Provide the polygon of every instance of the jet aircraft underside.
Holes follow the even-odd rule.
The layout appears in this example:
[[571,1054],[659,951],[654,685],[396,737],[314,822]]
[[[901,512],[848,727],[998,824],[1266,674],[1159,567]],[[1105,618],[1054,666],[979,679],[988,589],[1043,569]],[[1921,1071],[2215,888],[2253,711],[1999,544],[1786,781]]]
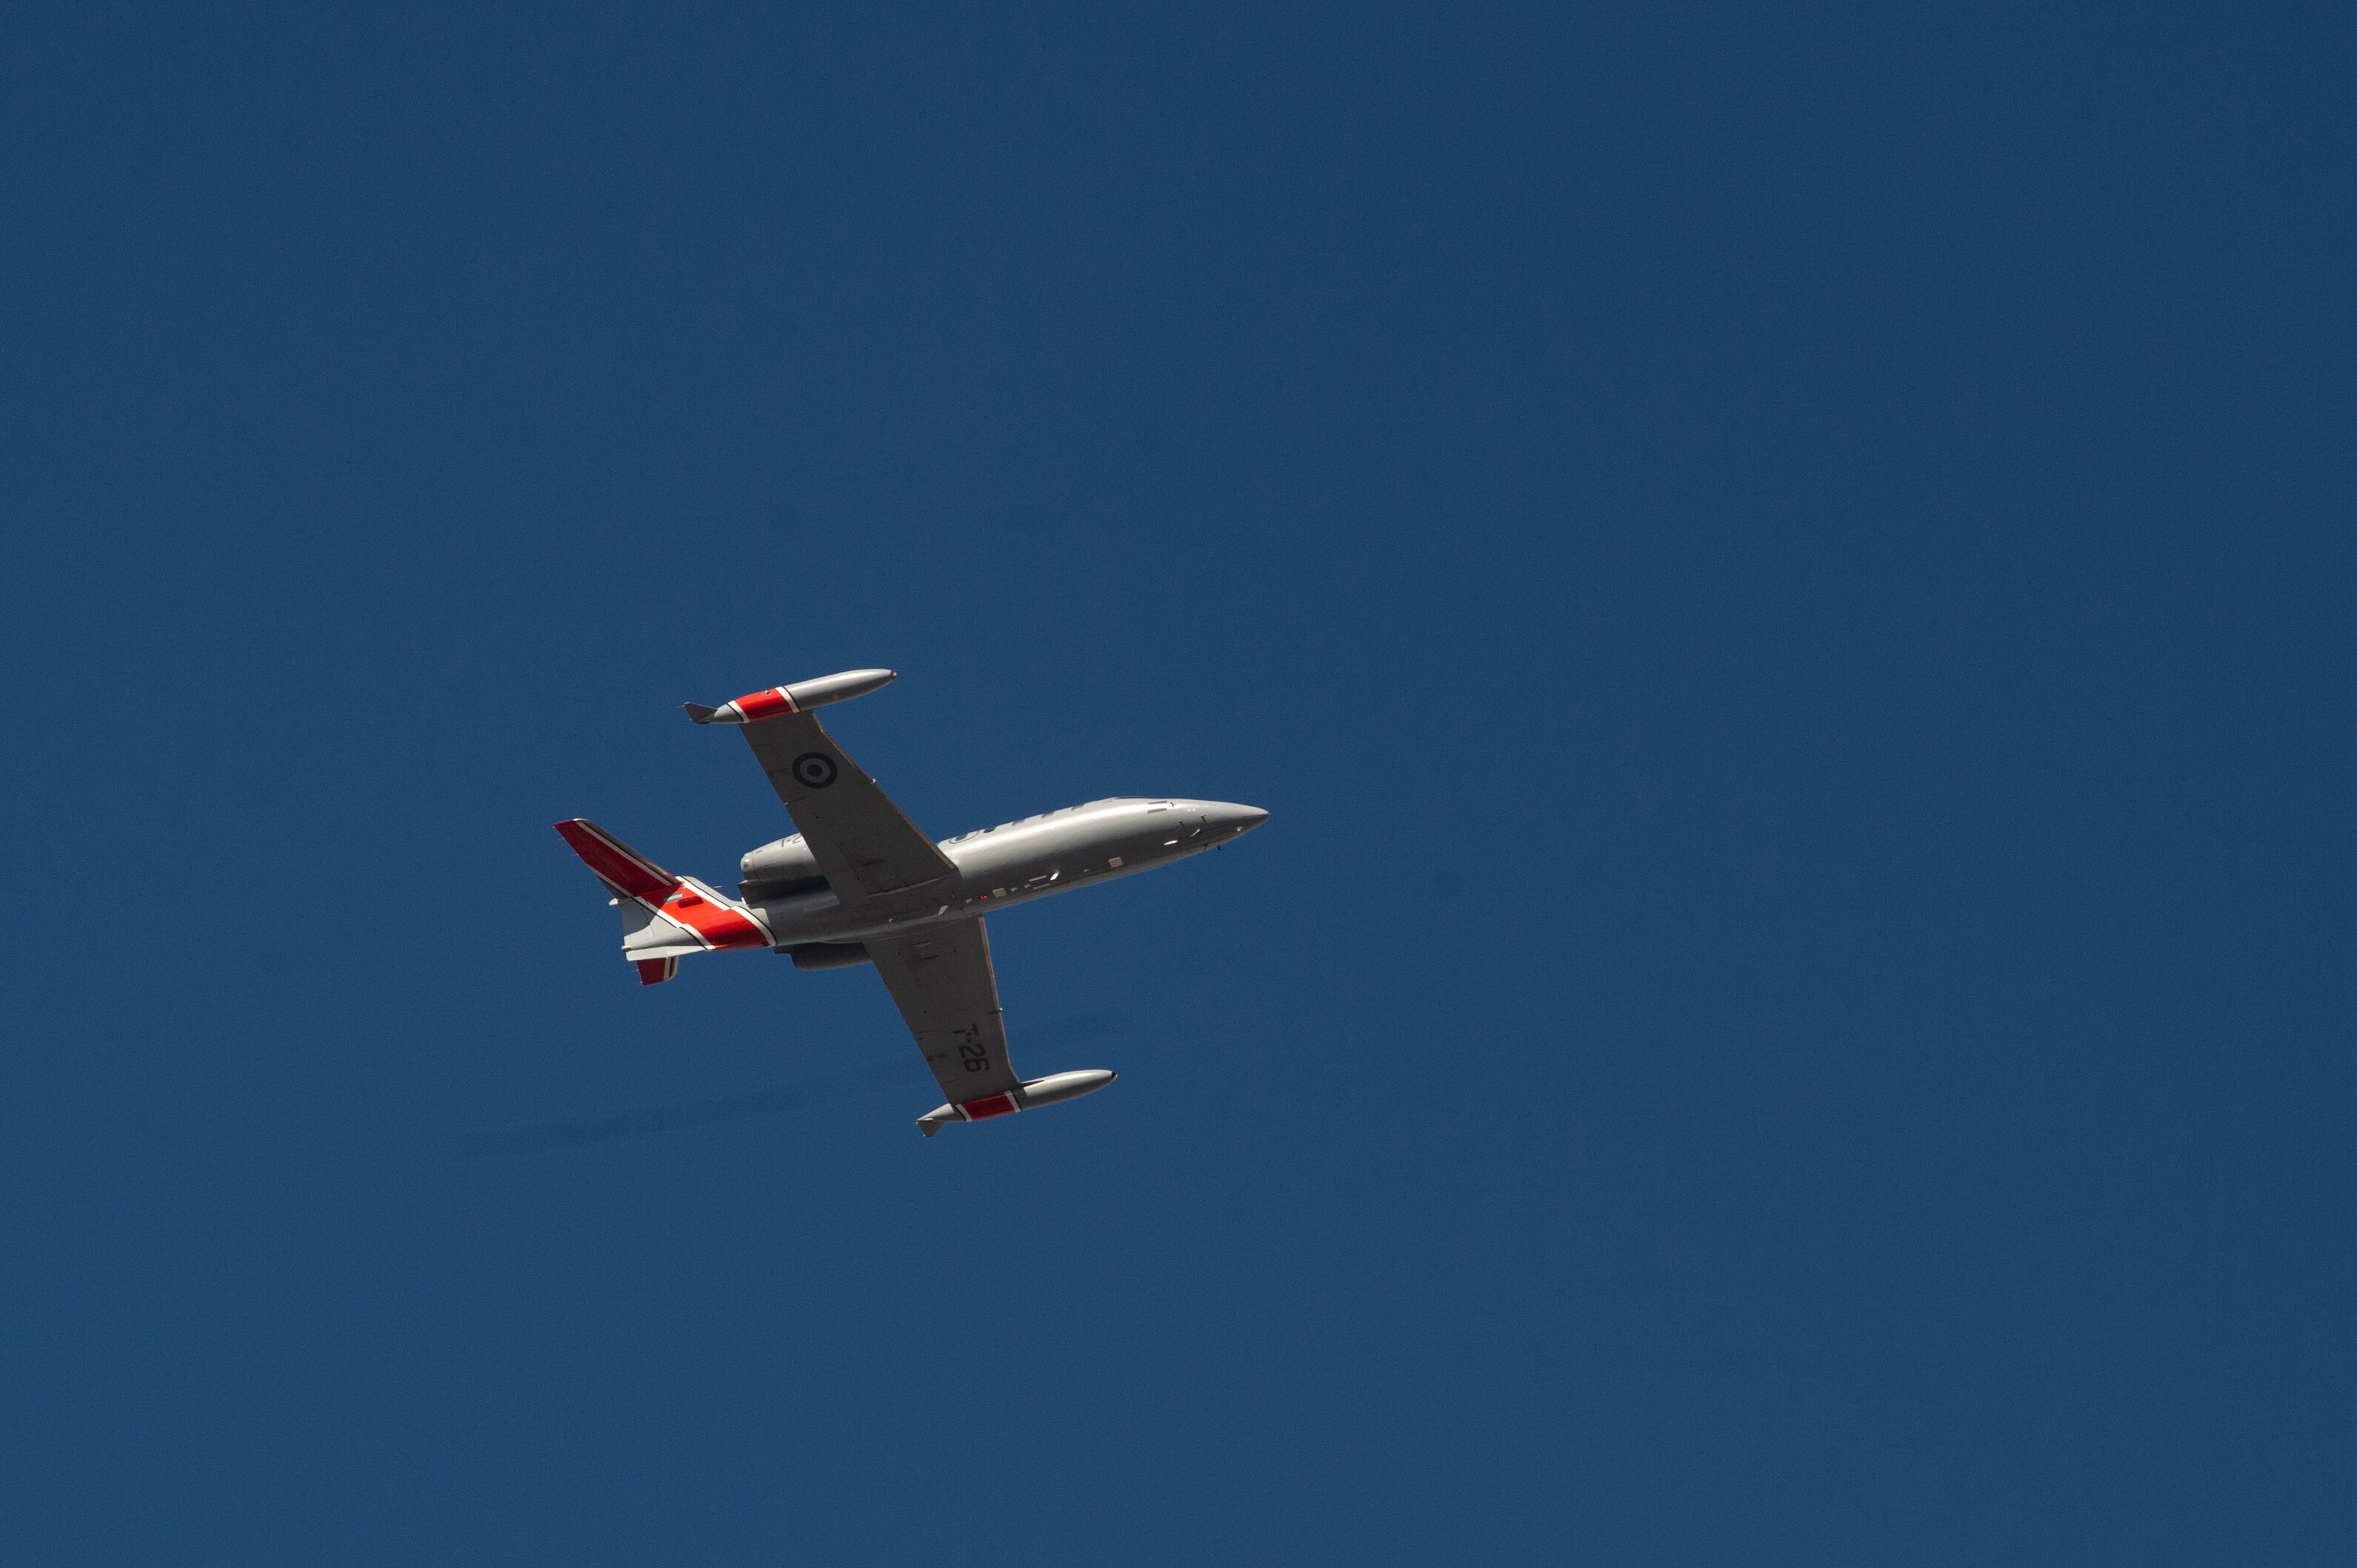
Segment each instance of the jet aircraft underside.
[[936,842],[927,838],[821,726],[812,710],[873,692],[895,678],[894,671],[864,669],[748,694],[716,708],[685,704],[695,724],[738,725],[798,831],[745,854],[736,897],[699,880],[670,874],[586,818],[558,822],[555,829],[609,890],[624,918],[624,951],[646,985],[673,979],[682,956],[758,946],[789,953],[798,970],[874,965],[946,1095],[946,1102],[918,1121],[928,1138],[950,1122],[982,1120],[1081,1096],[1113,1081],[1113,1072],[1098,1069],[1022,1080],[1012,1069],[983,917],[996,909],[1159,866],[1223,845],[1267,819],[1265,811],[1235,803],[1176,798],[1118,798],[1089,801]]

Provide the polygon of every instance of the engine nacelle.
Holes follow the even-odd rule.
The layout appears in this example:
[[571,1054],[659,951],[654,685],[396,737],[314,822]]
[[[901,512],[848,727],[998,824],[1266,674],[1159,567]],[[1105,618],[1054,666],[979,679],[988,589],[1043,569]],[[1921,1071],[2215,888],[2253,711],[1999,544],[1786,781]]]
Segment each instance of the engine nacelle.
[[785,950],[796,969],[813,971],[852,967],[872,961],[866,947],[858,943],[813,943],[793,946]]
[[740,892],[748,902],[760,902],[823,889],[828,886],[803,838],[798,833],[756,848],[740,860]]

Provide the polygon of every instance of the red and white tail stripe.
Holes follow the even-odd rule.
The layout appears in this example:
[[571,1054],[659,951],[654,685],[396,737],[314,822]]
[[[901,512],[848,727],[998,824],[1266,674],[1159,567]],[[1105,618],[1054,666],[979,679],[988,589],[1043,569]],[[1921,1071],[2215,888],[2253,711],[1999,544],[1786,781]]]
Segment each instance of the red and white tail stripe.
[[619,894],[659,905],[678,885],[679,880],[586,819],[572,819],[553,825],[590,869]]
[[[771,936],[757,911],[695,879],[671,875],[587,819],[571,819],[554,825],[583,862],[619,897],[630,899],[706,950],[771,946]],[[676,968],[675,955],[638,961],[642,983],[652,984],[671,978]]]

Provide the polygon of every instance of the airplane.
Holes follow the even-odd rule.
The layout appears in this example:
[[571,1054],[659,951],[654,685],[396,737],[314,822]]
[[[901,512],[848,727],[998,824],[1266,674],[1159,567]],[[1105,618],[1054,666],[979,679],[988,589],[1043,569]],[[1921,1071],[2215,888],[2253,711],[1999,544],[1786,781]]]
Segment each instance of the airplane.
[[738,725],[799,832],[744,854],[737,898],[696,878],[671,874],[586,818],[555,822],[554,829],[612,894],[624,923],[623,952],[646,985],[672,980],[683,955],[759,947],[786,953],[799,971],[874,965],[948,1099],[917,1122],[922,1134],[1074,1099],[1109,1085],[1117,1075],[1102,1068],[1020,1079],[1011,1062],[983,917],[996,909],[1112,880],[1222,847],[1266,821],[1267,811],[1243,804],[1176,798],[1112,798],[1063,808],[936,842],[927,838],[821,726],[813,709],[870,693],[897,678],[895,671],[856,670],[749,693],[716,707],[683,704],[694,724]]

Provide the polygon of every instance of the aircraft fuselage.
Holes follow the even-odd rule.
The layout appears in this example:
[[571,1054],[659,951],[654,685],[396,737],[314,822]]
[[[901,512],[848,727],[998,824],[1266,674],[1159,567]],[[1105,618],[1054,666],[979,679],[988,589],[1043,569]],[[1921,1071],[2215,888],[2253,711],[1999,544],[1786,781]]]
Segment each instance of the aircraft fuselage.
[[[759,911],[777,948],[850,942],[967,918],[1171,863],[1224,844],[1265,820],[1266,811],[1236,803],[1169,798],[1119,798],[1060,809],[940,841],[938,847],[955,867],[955,874],[862,902],[855,911],[842,908],[834,894],[823,887],[764,897],[748,882],[747,899]],[[756,855],[794,843],[791,838],[748,856],[748,869]]]

